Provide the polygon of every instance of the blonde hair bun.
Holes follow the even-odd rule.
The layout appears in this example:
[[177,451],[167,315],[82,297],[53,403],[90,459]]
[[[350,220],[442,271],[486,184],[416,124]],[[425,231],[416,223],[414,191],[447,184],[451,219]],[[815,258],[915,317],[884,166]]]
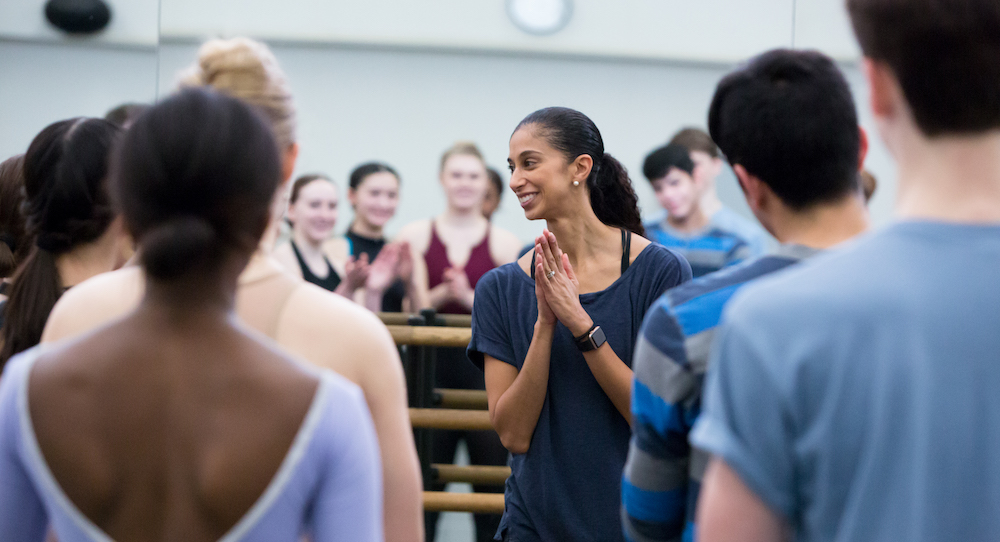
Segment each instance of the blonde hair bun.
[[201,45],[196,63],[180,74],[179,87],[205,86],[241,100],[256,107],[268,120],[280,147],[286,148],[295,142],[296,113],[287,79],[270,49],[263,43],[244,37],[211,40]]

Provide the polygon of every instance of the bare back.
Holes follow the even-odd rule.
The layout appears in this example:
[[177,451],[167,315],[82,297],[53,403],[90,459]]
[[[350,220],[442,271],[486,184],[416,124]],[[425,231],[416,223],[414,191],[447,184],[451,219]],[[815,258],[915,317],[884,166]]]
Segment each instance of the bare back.
[[111,538],[126,540],[218,540],[240,520],[264,492],[286,456],[316,393],[318,378],[283,355],[233,326],[190,322],[172,326],[150,315],[137,313],[105,329],[42,354],[29,379],[29,410],[42,453],[57,482],[77,508]]
[[[342,297],[288,275],[267,257],[256,256],[240,279],[236,301],[236,313],[249,327],[311,364],[332,370],[361,387],[374,422],[382,456],[384,488],[385,534],[388,541],[418,541],[423,536],[420,470],[408,416],[405,380],[394,343],[386,328],[372,313]],[[143,293],[143,273],[133,266],[99,276],[68,290],[53,309],[42,338],[43,344],[78,335],[122,317],[138,305]]]

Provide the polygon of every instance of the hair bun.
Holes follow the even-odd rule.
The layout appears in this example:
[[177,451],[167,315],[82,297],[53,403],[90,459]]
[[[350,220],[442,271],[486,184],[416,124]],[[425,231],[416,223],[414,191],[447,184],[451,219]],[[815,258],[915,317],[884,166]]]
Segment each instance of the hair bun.
[[195,269],[201,268],[221,252],[220,240],[216,230],[207,220],[193,216],[185,216],[169,220],[150,230],[143,236],[140,251],[142,262],[147,274],[158,279],[169,279],[177,277]]

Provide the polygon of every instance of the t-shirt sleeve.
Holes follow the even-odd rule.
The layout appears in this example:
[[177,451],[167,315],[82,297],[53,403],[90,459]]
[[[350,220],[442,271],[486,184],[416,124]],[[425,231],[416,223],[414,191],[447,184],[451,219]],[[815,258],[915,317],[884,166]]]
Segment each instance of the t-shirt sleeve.
[[359,389],[340,386],[330,386],[336,397],[330,399],[331,411],[325,416],[325,420],[336,420],[336,429],[332,435],[333,449],[330,455],[325,477],[314,504],[313,515],[313,541],[318,542],[349,540],[353,541],[372,542],[383,540],[382,469],[379,448],[372,419]]
[[639,336],[633,361],[635,376],[632,397],[633,431],[622,481],[622,517],[626,540],[679,540],[685,526],[690,454],[688,438],[690,420],[689,407],[700,388],[698,380],[687,367],[684,336],[670,309],[669,299],[665,295],[649,311]]
[[743,482],[771,508],[789,520],[794,517],[796,498],[794,479],[795,464],[793,423],[787,407],[787,398],[777,379],[779,375],[774,369],[775,349],[769,342],[775,335],[774,329],[768,330],[767,317],[755,313],[745,297],[738,295],[727,308],[717,334],[717,341],[710,360],[702,412],[691,433],[691,443],[724,460],[741,478]]
[[40,497],[35,488],[24,465],[20,451],[23,443],[19,420],[18,391],[26,375],[24,373],[31,367],[23,357],[10,360],[0,380],[0,540],[40,541],[44,540],[48,523],[47,515]]
[[472,312],[471,339],[467,351],[469,359],[482,371],[484,366],[484,356],[488,355],[496,359],[517,366],[510,331],[510,327],[506,307],[502,302],[503,297],[500,268],[489,271],[478,281],[475,291],[475,301]]
[[656,250],[655,257],[652,267],[651,282],[644,285],[643,314],[664,292],[692,279],[692,272],[690,264],[683,256],[667,248],[657,245],[650,245],[644,250]]

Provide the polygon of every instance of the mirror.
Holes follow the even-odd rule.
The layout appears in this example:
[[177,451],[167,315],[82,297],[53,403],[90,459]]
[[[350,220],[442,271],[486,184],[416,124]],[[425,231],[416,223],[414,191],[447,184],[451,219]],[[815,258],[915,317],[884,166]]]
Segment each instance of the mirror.
[[[296,173],[325,172],[343,185],[353,166],[374,159],[392,164],[402,175],[401,204],[395,217],[387,227],[390,234],[406,223],[438,214],[445,206],[437,179],[440,154],[457,140],[473,140],[504,179],[508,137],[520,119],[535,109],[557,103],[578,109],[590,116],[602,131],[606,149],[629,168],[646,219],[663,213],[641,171],[643,156],[685,125],[703,126],[714,86],[737,62],[774,47],[817,47],[843,62],[873,142],[870,161],[882,183],[874,203],[878,215],[888,212],[892,167],[867,117],[863,80],[857,66],[858,53],[841,0],[710,0],[682,5],[634,0],[610,3],[593,0],[570,1],[569,21],[562,30],[542,37],[518,29],[502,0],[473,3],[451,0],[429,4],[382,0],[359,3],[317,3],[306,0],[244,0],[161,0],[160,93],[173,89],[177,72],[192,63],[203,36],[249,36],[268,41],[289,78],[299,112],[300,155]],[[508,191],[493,221],[528,242],[543,226],[527,220]],[[722,201],[749,216],[742,194],[730,170],[717,179]],[[337,233],[349,226],[351,211],[342,207]]]
[[111,13],[110,22],[104,29],[91,35],[69,34],[59,30],[46,20],[46,0],[4,0],[0,5],[0,71],[3,75],[0,95],[0,160],[24,152],[32,139],[42,128],[55,121],[78,116],[102,117],[113,107],[129,102],[150,103],[156,99],[159,24],[159,0],[104,0]]

